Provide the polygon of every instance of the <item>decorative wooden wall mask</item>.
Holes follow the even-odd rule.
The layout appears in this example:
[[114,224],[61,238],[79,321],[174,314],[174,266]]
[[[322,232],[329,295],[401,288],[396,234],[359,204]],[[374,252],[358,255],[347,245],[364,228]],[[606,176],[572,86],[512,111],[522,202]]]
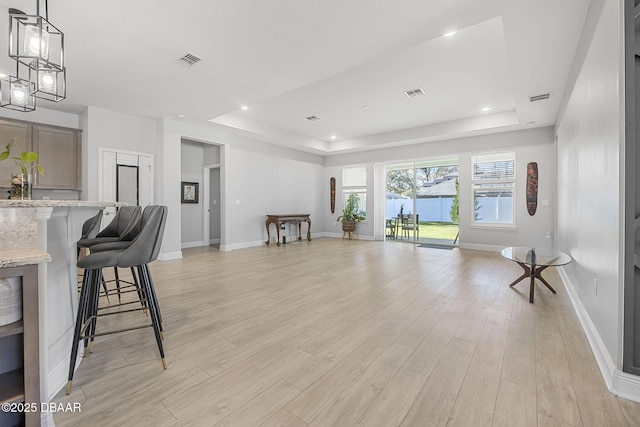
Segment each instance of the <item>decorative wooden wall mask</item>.
[[335,177],[331,177],[330,180],[330,203],[331,213],[335,213],[335,208],[336,184]]
[[537,162],[530,162],[527,166],[527,175],[526,192],[526,196],[527,208],[529,215],[533,216],[536,212],[537,208],[538,188],[538,167]]

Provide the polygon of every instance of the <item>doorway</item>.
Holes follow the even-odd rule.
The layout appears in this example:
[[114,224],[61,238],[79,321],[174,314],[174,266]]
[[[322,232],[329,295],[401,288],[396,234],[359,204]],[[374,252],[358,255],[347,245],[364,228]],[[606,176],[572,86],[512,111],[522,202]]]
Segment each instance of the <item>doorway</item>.
[[458,187],[459,163],[457,158],[448,158],[386,165],[385,182],[385,240],[442,245],[456,245],[458,240]]
[[[130,205],[136,205],[144,207],[153,203],[153,154],[99,148],[99,174],[98,197],[99,201],[124,202]],[[102,228],[106,226],[111,220],[116,210],[113,206],[104,209]]]
[[221,169],[220,164],[212,164],[210,165],[205,165],[203,169],[203,234],[203,241],[206,245],[217,245],[221,243],[221,233],[222,229],[221,224]]

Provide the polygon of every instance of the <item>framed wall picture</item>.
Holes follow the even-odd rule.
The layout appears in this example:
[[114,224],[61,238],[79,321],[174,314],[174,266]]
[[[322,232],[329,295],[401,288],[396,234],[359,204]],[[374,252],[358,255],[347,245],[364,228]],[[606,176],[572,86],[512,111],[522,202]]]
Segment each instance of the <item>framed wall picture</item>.
[[195,182],[182,182],[181,199],[181,203],[199,203],[199,183]]

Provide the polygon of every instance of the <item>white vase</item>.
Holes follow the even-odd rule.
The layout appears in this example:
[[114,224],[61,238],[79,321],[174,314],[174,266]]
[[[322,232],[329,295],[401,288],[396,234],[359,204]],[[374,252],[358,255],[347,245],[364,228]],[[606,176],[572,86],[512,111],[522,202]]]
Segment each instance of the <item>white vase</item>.
[[22,289],[21,278],[17,277],[11,277],[13,278],[0,279],[0,326],[16,322],[22,318]]

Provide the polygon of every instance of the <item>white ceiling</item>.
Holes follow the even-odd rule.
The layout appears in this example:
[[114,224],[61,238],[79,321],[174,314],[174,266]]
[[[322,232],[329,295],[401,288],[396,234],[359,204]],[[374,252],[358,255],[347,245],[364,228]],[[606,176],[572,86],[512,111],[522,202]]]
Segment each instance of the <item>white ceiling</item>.
[[[329,154],[554,124],[590,0],[320,0],[253,0],[111,1],[49,0],[49,20],[65,33],[68,98],[60,103],[40,102],[38,107],[78,113],[88,105],[151,118],[165,117],[206,124],[207,120],[246,131],[261,140],[321,154]],[[12,7],[34,14],[36,1],[0,0],[0,15]],[[177,59],[189,51],[204,60],[189,68]],[[11,73],[15,70],[6,54],[0,54],[0,72]],[[408,99],[402,91],[421,87],[427,95]],[[530,104],[528,96],[551,92],[551,99]],[[7,46],[7,32],[0,30],[0,46]],[[305,120],[311,114],[321,118],[316,121]],[[458,30],[454,36],[442,37],[451,30]]]

